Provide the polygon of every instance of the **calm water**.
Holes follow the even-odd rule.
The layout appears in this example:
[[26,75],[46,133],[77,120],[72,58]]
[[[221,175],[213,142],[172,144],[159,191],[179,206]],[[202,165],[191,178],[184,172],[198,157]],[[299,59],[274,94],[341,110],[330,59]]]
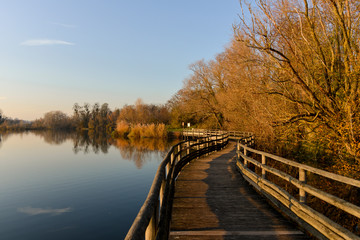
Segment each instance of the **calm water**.
[[145,199],[150,188],[155,173],[159,164],[165,155],[171,143],[157,142],[152,141],[130,142],[123,140],[116,141],[94,136],[47,132],[45,133],[33,133],[1,135],[0,150],[0,239],[123,239],[138,211]]

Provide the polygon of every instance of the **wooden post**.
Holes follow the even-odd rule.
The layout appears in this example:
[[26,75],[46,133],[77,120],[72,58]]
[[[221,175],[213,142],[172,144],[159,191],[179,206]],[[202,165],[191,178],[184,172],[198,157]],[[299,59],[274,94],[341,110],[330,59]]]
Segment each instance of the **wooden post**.
[[[306,183],[306,171],[304,169],[300,168],[299,169],[299,181],[303,183]],[[306,193],[303,189],[299,189],[299,199],[300,203],[302,203],[306,204]]]
[[181,157],[181,144],[179,144],[178,147],[178,154],[179,152],[178,159],[178,163],[180,161]]
[[190,153],[190,141],[188,141],[187,144],[187,155],[191,154]]
[[217,150],[217,134],[215,134],[215,153]]
[[171,165],[171,161],[167,163],[166,168],[166,175],[165,173],[166,177],[166,179],[169,175]]
[[171,154],[171,156],[170,163],[173,164],[174,158],[174,150]]
[[166,183],[165,179],[164,178],[161,184],[160,193],[159,195],[160,205],[159,207],[161,208],[163,203],[163,199],[165,191]]
[[198,146],[200,146],[199,144],[199,140],[198,138],[196,142],[197,144],[197,158],[199,158],[200,154],[199,156],[200,152],[199,154],[200,147]]
[[157,204],[156,204],[152,218],[150,220],[149,224],[146,229],[145,234],[145,240],[150,240],[155,239],[157,230],[157,224],[159,216],[159,205],[157,201]]
[[206,139],[206,146],[207,152],[206,156],[210,155],[209,154],[209,140],[210,140],[208,136]]
[[240,140],[238,140],[237,143],[237,159],[239,162],[240,158]]
[[[220,151],[222,148],[223,139],[221,138],[223,138],[222,135],[218,135],[220,136]],[[220,134],[221,134],[221,133],[220,132]]]
[[[262,155],[262,164],[265,165],[266,165],[266,157],[263,153]],[[266,179],[266,172],[264,168],[262,168],[262,178],[265,179]]]
[[[244,157],[244,167],[247,168],[247,161]],[[247,156],[247,151],[245,147],[244,150],[244,156]]]

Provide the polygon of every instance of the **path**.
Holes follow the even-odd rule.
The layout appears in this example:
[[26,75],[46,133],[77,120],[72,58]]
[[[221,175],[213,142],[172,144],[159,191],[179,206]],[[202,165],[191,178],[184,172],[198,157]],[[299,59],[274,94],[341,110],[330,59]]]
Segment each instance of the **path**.
[[230,239],[253,239],[298,240],[309,239],[306,235],[301,232],[280,214],[271,207],[242,177],[236,170],[235,165],[235,143],[230,142],[228,146],[223,150],[206,157],[195,160],[183,168],[177,180],[173,206],[171,226],[170,239]]

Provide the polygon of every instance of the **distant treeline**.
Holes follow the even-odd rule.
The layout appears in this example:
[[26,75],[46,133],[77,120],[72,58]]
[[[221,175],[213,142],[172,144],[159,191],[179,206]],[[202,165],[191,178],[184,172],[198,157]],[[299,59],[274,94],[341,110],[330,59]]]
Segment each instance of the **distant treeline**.
[[[140,137],[139,133],[148,133],[143,136],[150,137],[159,136],[159,134],[149,134],[150,130],[148,129],[158,129],[162,136],[166,135],[165,125],[168,125],[170,120],[170,113],[167,106],[165,105],[144,104],[141,99],[138,99],[134,105],[126,105],[120,109],[111,110],[106,102],[101,105],[97,103],[91,105],[87,103],[80,105],[76,102],[73,107],[73,114],[70,116],[60,111],[52,111],[45,113],[43,117],[34,121],[26,121],[4,117],[0,112],[0,130],[38,130],[42,129],[63,130],[74,130],[81,131],[85,130],[92,131],[103,132],[117,136],[127,136],[133,128],[134,132],[129,136]],[[117,125],[120,124],[124,125],[124,123],[129,127],[125,135],[123,131],[120,135],[116,133]],[[141,128],[145,128],[144,129],[140,131]]]

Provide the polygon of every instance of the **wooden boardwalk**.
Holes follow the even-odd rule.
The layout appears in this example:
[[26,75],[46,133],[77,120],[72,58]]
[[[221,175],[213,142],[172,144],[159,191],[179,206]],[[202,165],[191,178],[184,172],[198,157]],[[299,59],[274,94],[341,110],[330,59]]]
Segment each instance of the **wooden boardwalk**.
[[277,212],[255,191],[250,186],[237,171],[235,167],[235,143],[230,143],[225,149],[212,155],[195,160],[183,168],[177,180],[173,205],[171,226],[170,239],[259,239],[294,239],[298,240],[303,239],[310,239],[300,231],[281,215]]

